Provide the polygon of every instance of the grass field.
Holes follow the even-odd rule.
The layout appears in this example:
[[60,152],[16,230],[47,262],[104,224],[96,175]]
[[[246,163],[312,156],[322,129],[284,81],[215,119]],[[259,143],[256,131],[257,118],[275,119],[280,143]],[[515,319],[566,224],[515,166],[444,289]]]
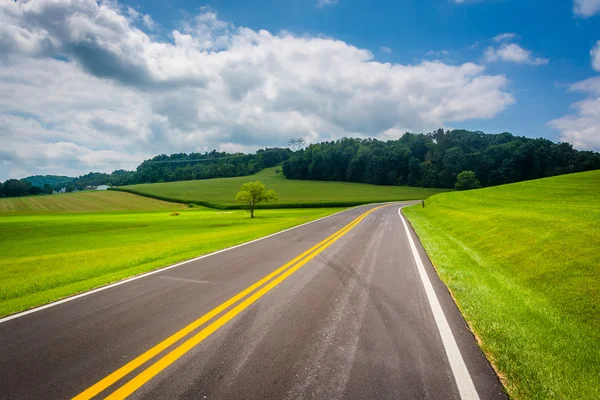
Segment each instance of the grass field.
[[426,208],[412,207],[405,209],[405,213],[416,230],[439,273],[450,289],[464,315],[481,341],[482,347],[499,372],[511,396],[516,399],[600,399],[600,171],[587,172],[471,191],[439,194],[426,201]]
[[[203,208],[189,208],[180,204],[166,203],[125,193],[113,192],[96,192],[31,198],[37,201],[56,198],[62,202],[49,202],[42,205],[30,201],[14,203],[9,212],[0,212],[0,316],[10,314],[134,275],[273,233],[332,213],[340,209],[325,209],[261,210],[252,221],[245,211],[220,212]],[[177,211],[181,215],[171,216],[172,211]],[[57,213],[48,214],[52,208]],[[150,212],[144,209],[159,210]],[[24,210],[31,210],[25,215]]]
[[243,183],[260,179],[269,189],[275,190],[279,197],[279,201],[272,208],[280,208],[294,206],[349,206],[373,202],[424,199],[432,195],[446,190],[442,189],[420,188],[400,186],[382,186],[354,183],[290,180],[275,172],[277,168],[270,168],[252,176],[229,178],[134,185],[120,187],[119,189],[167,200],[201,204],[212,207],[225,209],[237,207],[233,199]]
[[184,205],[150,199],[122,192],[106,191],[87,191],[83,192],[59,194],[54,195],[32,196],[9,198],[0,198],[0,216],[10,214],[73,213],[96,212],[117,212],[121,211],[132,212],[183,209]]

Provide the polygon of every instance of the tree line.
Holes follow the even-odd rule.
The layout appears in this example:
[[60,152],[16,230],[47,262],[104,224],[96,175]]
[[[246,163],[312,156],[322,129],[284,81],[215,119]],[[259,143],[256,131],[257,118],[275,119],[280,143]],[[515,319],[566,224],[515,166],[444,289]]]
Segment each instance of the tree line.
[[17,197],[29,195],[49,194],[53,194],[53,189],[50,184],[46,184],[41,187],[32,185],[29,181],[25,180],[11,179],[7,179],[4,183],[0,182],[0,197]]
[[265,168],[276,166],[287,160],[292,153],[291,149],[277,148],[268,148],[259,150],[253,154],[218,152],[214,150],[210,152],[200,153],[181,153],[169,155],[161,154],[141,163],[135,171],[117,170],[109,174],[105,173],[92,172],[75,178],[63,176],[47,175],[43,176],[39,175],[28,177],[20,180],[14,179],[7,180],[4,184],[0,183],[0,197],[13,197],[29,195],[48,194],[64,189],[68,192],[81,190],[102,185],[117,186],[145,183],[165,182],[242,176],[251,175]]
[[283,174],[289,179],[319,180],[355,182],[383,185],[405,185],[423,187],[453,188],[461,171],[473,171],[482,186],[491,186],[568,173],[600,169],[600,154],[592,151],[577,151],[568,143],[555,143],[544,138],[532,139],[513,135],[509,133],[491,134],[461,130],[445,131],[441,129],[427,134],[407,133],[397,140],[381,141],[374,139],[345,138],[311,145],[294,153],[283,165]]
[[[138,183],[147,183],[205,179],[244,176],[251,175],[260,171],[265,168],[276,166],[289,158],[292,153],[290,149],[278,148],[267,148],[259,150],[254,154],[218,152],[214,150],[203,154],[198,153],[184,154],[186,153],[173,154],[169,156],[163,154],[145,161],[137,167],[136,171],[126,175],[115,177],[111,176],[110,184],[119,185]],[[115,171],[112,175],[119,171]]]
[[309,145],[305,149],[303,139],[291,140],[289,144],[295,151],[285,148],[265,148],[253,154],[219,152],[163,154],[142,162],[135,171],[117,170],[109,174],[93,172],[74,178],[50,175],[29,177],[21,180],[10,179],[0,185],[0,197],[8,197],[51,193],[65,188],[68,192],[102,185],[118,186],[134,184],[230,177],[251,175],[265,168],[283,164],[283,173],[289,179],[357,182],[384,185],[403,185],[427,187],[454,188],[457,182],[457,176],[464,171],[472,171],[474,175],[462,175],[472,182],[468,187],[490,186],[574,172],[600,169],[600,154],[592,151],[576,151],[569,143],[555,143],[546,139],[532,139],[513,135],[509,133],[491,134],[461,130],[445,131],[441,129],[427,134],[407,133],[397,140],[382,141],[374,139],[346,138]]

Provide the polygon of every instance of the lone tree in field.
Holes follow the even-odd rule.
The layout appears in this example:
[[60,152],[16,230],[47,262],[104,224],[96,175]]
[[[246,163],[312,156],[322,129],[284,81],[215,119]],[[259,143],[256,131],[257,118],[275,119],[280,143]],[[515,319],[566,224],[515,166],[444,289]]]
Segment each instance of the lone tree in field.
[[242,185],[240,190],[235,197],[235,201],[243,204],[245,209],[250,213],[251,218],[254,218],[254,211],[258,203],[265,202],[276,201],[279,199],[273,190],[267,190],[264,184],[258,180],[254,182],[249,182]]
[[463,190],[476,189],[481,187],[480,182],[473,171],[463,171],[457,175],[457,181],[455,185],[455,189],[460,191]]

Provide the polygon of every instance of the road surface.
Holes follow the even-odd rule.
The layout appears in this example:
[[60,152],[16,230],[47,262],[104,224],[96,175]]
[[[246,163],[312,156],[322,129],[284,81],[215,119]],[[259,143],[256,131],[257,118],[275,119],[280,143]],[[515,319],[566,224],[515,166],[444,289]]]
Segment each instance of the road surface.
[[0,322],[0,399],[86,399],[90,398],[175,399],[505,399],[502,388],[413,232],[399,215],[400,204],[360,207],[254,242],[199,259],[28,314]]

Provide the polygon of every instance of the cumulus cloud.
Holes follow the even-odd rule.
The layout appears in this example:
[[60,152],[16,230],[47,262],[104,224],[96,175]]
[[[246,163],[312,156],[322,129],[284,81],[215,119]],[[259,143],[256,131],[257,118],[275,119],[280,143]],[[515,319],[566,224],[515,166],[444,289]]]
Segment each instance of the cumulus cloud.
[[592,57],[592,66],[596,71],[600,72],[600,41],[598,41],[595,46],[590,52],[590,53]]
[[487,48],[484,54],[486,61],[493,62],[500,60],[508,62],[512,62],[521,64],[538,65],[544,65],[549,63],[549,59],[537,57],[533,56],[531,52],[514,43],[506,43],[496,48],[492,47]]
[[4,150],[0,164],[0,180],[27,173],[81,173],[133,167],[144,158],[161,153],[221,150],[252,150],[260,147],[284,145],[289,137],[305,137],[312,141],[334,139],[344,136],[370,136],[388,138],[405,130],[426,131],[458,121],[493,117],[515,101],[506,90],[507,80],[503,75],[487,75],[483,66],[472,63],[449,65],[435,60],[408,65],[377,62],[369,51],[335,39],[251,30],[220,20],[215,13],[208,11],[180,23],[167,40],[159,40],[143,32],[148,26],[141,15],[110,2],[98,3],[94,0],[33,0],[28,2],[0,2],[0,106],[0,135]]
[[386,47],[384,46],[380,48],[381,51],[385,53],[391,54],[393,52],[391,48],[390,47]]
[[600,0],[574,0],[573,8],[573,12],[577,15],[583,17],[589,17],[594,15],[600,12]]
[[600,97],[592,97],[576,103],[570,107],[575,111],[573,113],[549,122],[549,126],[553,128],[561,131],[560,140],[572,143],[576,148],[600,151]]
[[579,92],[586,93],[594,95],[595,94],[600,96],[600,76],[598,77],[594,77],[581,81],[577,82],[569,87],[569,91],[574,92]]
[[[561,131],[561,140],[569,142],[579,148],[600,151],[600,76],[596,76],[582,81],[577,82],[570,86],[569,91],[574,92],[579,92],[587,94],[587,98],[571,105],[572,113],[560,118],[551,121],[547,124],[553,128]],[[592,62],[595,69],[600,71],[596,64],[597,60],[595,57]],[[600,41],[594,48],[597,52],[600,45]],[[594,55],[594,50],[592,50],[592,55]]]

